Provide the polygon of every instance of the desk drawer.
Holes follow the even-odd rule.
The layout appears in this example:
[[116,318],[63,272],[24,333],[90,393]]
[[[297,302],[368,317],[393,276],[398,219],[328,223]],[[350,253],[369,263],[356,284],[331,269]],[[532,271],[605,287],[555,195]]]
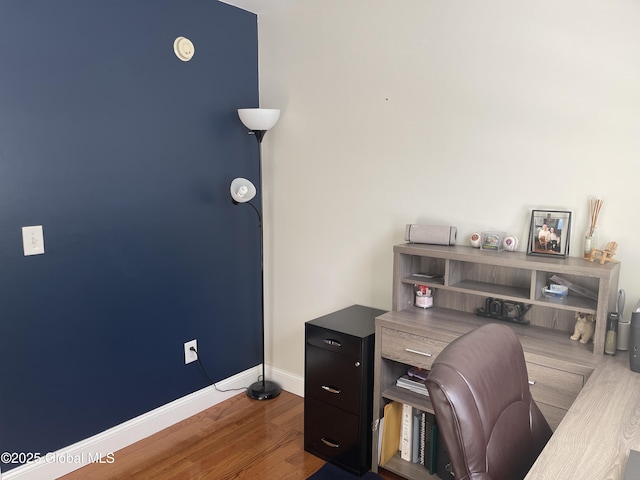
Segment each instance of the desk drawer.
[[382,327],[381,332],[381,351],[382,357],[409,365],[417,366],[426,369],[430,369],[434,360],[441,351],[446,347],[447,343],[427,337],[416,335],[401,331]]
[[584,381],[584,375],[527,362],[527,367],[531,392],[534,399],[537,403],[543,403],[552,406],[558,407],[564,410],[568,410],[582,388]]

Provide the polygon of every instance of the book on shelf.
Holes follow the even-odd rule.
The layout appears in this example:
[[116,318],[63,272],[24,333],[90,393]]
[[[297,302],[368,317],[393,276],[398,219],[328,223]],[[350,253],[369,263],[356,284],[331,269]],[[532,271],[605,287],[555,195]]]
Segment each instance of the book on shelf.
[[423,418],[424,432],[424,446],[422,450],[422,460],[421,464],[428,468],[429,472],[432,474],[436,473],[437,469],[437,457],[438,433],[438,429],[435,416],[426,412],[423,412],[424,416]]
[[416,429],[413,438],[415,455],[411,462],[418,463],[426,467],[432,474],[436,472],[436,466],[437,426],[434,415],[422,410],[414,409],[414,414]]
[[401,459],[408,461],[412,461],[413,423],[413,407],[407,404],[403,404],[402,413],[402,418],[400,442]]
[[378,429],[378,455],[377,460],[379,465],[382,465],[381,461],[382,457],[382,451],[384,427],[384,423],[385,419],[384,416],[379,420]]
[[407,375],[411,376],[410,377],[419,381],[425,381],[430,371],[431,370],[429,370],[414,366],[411,366],[407,371]]
[[382,428],[382,440],[380,446],[380,459],[379,464],[384,465],[398,452],[400,444],[400,433],[402,417],[402,404],[393,401],[385,405],[384,410]]
[[421,417],[419,412],[415,412],[412,417],[413,425],[412,432],[413,436],[412,441],[412,446],[411,459],[412,463],[419,463],[419,457],[420,441],[421,429],[420,425]]

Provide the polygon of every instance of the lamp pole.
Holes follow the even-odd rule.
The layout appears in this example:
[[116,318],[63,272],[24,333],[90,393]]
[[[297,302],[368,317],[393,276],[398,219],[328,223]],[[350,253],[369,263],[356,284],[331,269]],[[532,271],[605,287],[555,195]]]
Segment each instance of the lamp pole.
[[[260,254],[261,276],[261,285],[262,347],[262,380],[254,383],[248,387],[247,394],[250,398],[258,400],[264,400],[277,397],[281,391],[281,387],[275,382],[266,380],[265,367],[265,313],[264,252],[264,240],[263,217],[254,205],[251,205],[257,213],[260,233]],[[261,210],[264,211],[264,200],[262,182],[262,139],[267,130],[254,131],[253,132],[256,136],[258,142],[259,154],[259,176],[260,200]]]
[[[251,198],[247,198],[248,201],[242,203],[249,203],[257,215],[258,219],[260,235],[260,256],[261,278],[261,296],[262,362],[262,379],[250,385],[247,389],[247,396],[253,399],[260,400],[265,400],[277,397],[281,391],[281,387],[275,382],[266,380],[265,367],[265,299],[264,266],[264,236],[263,215],[252,203],[248,202]],[[254,134],[258,143],[259,153],[259,173],[260,203],[262,212],[264,212],[264,198],[262,190],[262,167],[262,140],[267,130],[273,126],[277,122],[279,115],[279,110],[259,109],[240,109],[238,112],[243,124],[251,130],[250,133]],[[238,203],[234,198],[234,203]]]

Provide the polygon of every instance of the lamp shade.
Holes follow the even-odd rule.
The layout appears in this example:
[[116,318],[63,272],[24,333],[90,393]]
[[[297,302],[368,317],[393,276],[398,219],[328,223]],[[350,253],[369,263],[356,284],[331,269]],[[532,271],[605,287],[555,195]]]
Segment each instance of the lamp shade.
[[246,108],[242,109],[238,109],[238,114],[243,124],[251,130],[264,131],[271,129],[278,121],[280,114],[280,110],[276,109],[252,108]]
[[240,203],[244,203],[248,202],[254,198],[256,194],[256,188],[252,182],[244,178],[235,178],[232,182],[230,186],[230,192],[232,197],[235,202]]

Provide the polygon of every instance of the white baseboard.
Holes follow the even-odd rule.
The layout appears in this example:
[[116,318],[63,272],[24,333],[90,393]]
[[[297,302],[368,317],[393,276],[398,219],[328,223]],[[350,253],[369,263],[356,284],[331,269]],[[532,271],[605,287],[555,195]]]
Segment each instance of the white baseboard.
[[[221,392],[209,386],[137,417],[91,437],[49,454],[42,454],[43,458],[39,462],[26,464],[4,473],[0,473],[0,480],[50,480],[67,474],[101,458],[103,463],[118,462],[115,452],[217,404],[239,393],[238,391]],[[281,384],[282,389],[303,397],[304,387],[304,378],[267,366],[267,378]],[[217,383],[219,390],[225,390],[245,387],[256,381],[257,376],[261,374],[261,366],[257,366]]]
[[273,380],[281,385],[282,389],[301,397],[304,397],[304,377],[299,376],[267,365],[266,369],[267,379]]

